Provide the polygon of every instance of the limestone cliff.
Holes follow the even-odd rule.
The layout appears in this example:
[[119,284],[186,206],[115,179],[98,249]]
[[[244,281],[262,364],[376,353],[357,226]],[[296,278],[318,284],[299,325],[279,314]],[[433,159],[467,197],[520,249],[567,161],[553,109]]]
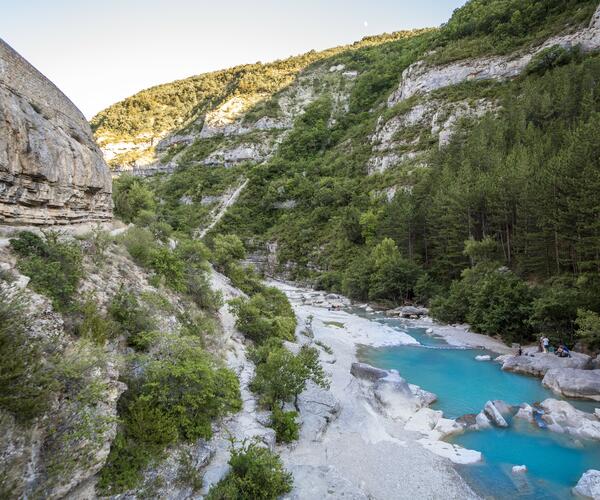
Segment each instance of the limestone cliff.
[[107,220],[111,218],[111,178],[106,164],[94,140],[88,123],[83,115],[69,99],[53,84],[10,47],[0,39],[0,140],[0,223],[16,225],[54,225]]

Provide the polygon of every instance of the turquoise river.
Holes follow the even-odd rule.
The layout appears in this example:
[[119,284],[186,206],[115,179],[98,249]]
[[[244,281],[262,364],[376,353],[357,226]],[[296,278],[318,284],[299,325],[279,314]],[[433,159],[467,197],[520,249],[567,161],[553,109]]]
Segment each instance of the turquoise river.
[[[591,468],[600,469],[600,444],[583,442],[546,430],[539,429],[529,423],[517,419],[512,421],[508,429],[494,429],[468,432],[453,438],[452,442],[482,452],[484,458],[481,464],[457,467],[460,473],[476,492],[485,498],[504,498],[543,499],[572,498],[571,490],[583,472]],[[361,360],[385,369],[396,369],[406,380],[436,394],[439,398],[432,407],[443,411],[446,417],[455,418],[466,414],[479,412],[488,400],[500,399],[514,405],[538,402],[550,397],[559,398],[542,386],[539,379],[502,371],[496,362],[475,361],[475,356],[482,354],[495,354],[479,349],[452,347],[442,339],[426,333],[424,328],[411,327],[408,321],[388,318],[375,314],[367,317],[409,334],[420,342],[421,346],[399,346],[379,348],[363,348],[359,354]],[[569,401],[583,411],[592,411],[597,404],[580,401]],[[512,474],[512,466],[525,464],[529,471],[525,474]]]

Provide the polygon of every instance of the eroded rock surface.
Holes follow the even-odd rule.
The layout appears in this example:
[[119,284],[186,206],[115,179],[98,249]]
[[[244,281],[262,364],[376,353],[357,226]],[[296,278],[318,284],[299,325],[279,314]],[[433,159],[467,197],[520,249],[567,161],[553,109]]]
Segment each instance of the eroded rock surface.
[[110,173],[84,116],[63,93],[4,42],[0,39],[0,121],[3,125],[0,129],[0,223],[26,225],[51,225],[110,220],[112,210]]
[[567,397],[590,399],[596,401],[600,401],[600,369],[590,370],[586,370],[571,368],[563,369],[552,369],[547,372],[542,381],[542,384],[557,393]]
[[502,369],[508,371],[542,377],[551,369],[565,369],[569,368],[580,369],[588,369],[591,365],[591,360],[590,356],[579,353],[572,353],[570,358],[562,358],[550,353],[536,353],[533,355],[511,356],[504,358]]
[[600,471],[591,469],[585,472],[580,479],[577,484],[573,489],[573,492],[577,495],[582,497],[596,500],[600,498]]
[[423,60],[409,66],[402,74],[402,78],[399,88],[389,97],[388,106],[390,107],[417,94],[422,94],[467,81],[478,80],[504,80],[518,76],[527,66],[534,56],[546,48],[556,45],[567,48],[578,46],[585,52],[597,50],[600,46],[600,6],[587,28],[574,33],[551,37],[539,46],[522,55],[499,56],[460,61],[441,66],[432,66]]

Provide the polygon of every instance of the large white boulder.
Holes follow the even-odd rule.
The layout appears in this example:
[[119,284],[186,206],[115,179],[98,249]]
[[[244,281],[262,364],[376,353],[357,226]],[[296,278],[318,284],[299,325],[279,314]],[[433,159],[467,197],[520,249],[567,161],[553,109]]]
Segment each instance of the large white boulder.
[[600,498],[600,471],[591,469],[585,472],[580,479],[577,484],[573,489],[574,493],[582,497],[596,500]]
[[596,401],[600,401],[600,369],[590,370],[585,370],[573,368],[558,368],[549,370],[542,381],[542,384],[557,393],[567,397],[590,399]]
[[595,440],[600,440],[600,420],[593,414],[584,412],[573,407],[569,402],[552,399],[547,399],[540,404],[544,412],[542,418],[546,423],[549,430],[562,433],[568,434],[579,438]]
[[542,377],[550,370],[557,368],[563,369],[567,368],[584,369],[590,368],[591,364],[591,357],[587,355],[579,353],[572,353],[571,357],[566,358],[562,358],[550,353],[536,353],[532,355],[510,356],[503,360],[502,370]]

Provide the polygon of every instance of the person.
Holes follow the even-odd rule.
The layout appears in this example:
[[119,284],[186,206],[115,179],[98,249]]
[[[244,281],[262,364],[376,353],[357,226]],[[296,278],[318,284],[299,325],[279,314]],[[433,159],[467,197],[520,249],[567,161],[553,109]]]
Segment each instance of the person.
[[570,357],[570,351],[566,345],[561,343],[561,344],[558,348],[555,354],[559,356],[560,357]]
[[542,342],[542,348],[544,353],[547,353],[548,351],[549,343],[549,339],[545,336],[543,336],[541,340]]
[[519,343],[518,345],[518,349],[517,354],[519,356],[521,356],[523,352],[522,347]]

